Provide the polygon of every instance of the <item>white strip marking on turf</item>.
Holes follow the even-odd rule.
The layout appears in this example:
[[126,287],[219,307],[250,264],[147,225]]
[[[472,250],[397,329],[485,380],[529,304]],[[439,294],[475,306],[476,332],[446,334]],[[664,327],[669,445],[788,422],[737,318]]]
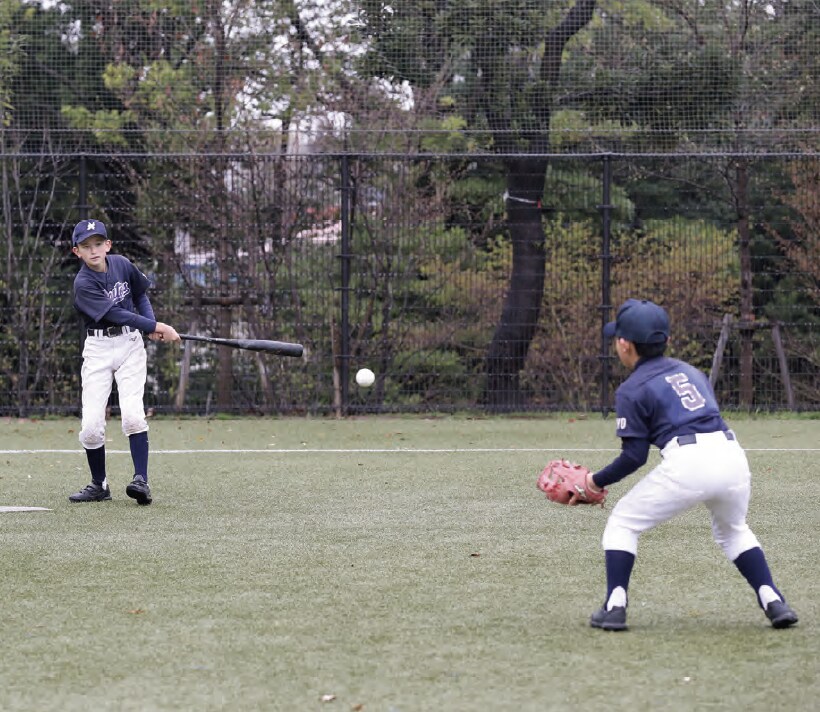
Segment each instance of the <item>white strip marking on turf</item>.
[[[503,452],[561,452],[565,451],[584,452],[601,452],[614,451],[618,449],[584,448],[444,448],[440,449],[426,448],[340,449],[316,449],[304,448],[282,449],[249,449],[210,449],[162,450],[152,449],[150,454],[194,454],[198,453],[217,454],[266,453],[282,454],[293,453],[437,453],[449,453],[472,452],[482,453]],[[45,449],[41,450],[0,450],[0,454],[81,454],[85,451],[71,450]],[[130,451],[105,449],[107,454],[130,454]]]
[[45,511],[54,511],[50,509],[42,507],[11,506],[10,506],[0,506],[0,513],[11,512],[22,512]]
[[[175,455],[180,454],[259,454],[263,453],[280,454],[304,453],[311,454],[334,453],[362,454],[369,453],[411,454],[416,453],[503,453],[526,452],[618,452],[621,448],[584,448],[563,447],[559,448],[396,448],[374,449],[319,449],[305,448],[281,449],[209,449],[151,450],[151,454]],[[23,454],[84,454],[83,450],[69,449],[22,449],[20,450],[0,450],[0,455]],[[820,452],[820,448],[743,448],[747,452]],[[130,454],[130,450],[105,450],[110,454]]]

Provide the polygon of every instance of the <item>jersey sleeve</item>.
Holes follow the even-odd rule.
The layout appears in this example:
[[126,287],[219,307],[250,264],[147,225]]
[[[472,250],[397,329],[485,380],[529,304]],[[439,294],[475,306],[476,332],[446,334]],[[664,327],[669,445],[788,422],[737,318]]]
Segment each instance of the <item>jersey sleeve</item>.
[[109,304],[110,308],[104,315],[105,321],[118,326],[128,326],[150,334],[156,330],[156,320],[153,318],[148,318],[140,314],[134,313],[114,304]]
[[593,480],[598,487],[606,487],[619,481],[632,473],[646,463],[650,447],[649,441],[633,438],[625,438],[622,442],[622,451],[616,459],[593,475]]
[[91,280],[79,278],[75,280],[74,289],[74,304],[77,311],[84,315],[92,322],[99,322],[112,307],[112,303],[108,295],[102,286]]
[[[130,263],[132,272],[131,276],[132,282],[132,296],[134,307],[140,319],[140,325],[136,324],[128,324],[139,328],[146,333],[152,333],[156,327],[156,318],[147,291],[151,285],[149,278],[143,273],[132,263]],[[145,325],[149,322],[151,323],[150,329]]]
[[640,403],[630,397],[626,393],[616,392],[616,435],[621,438],[635,438],[650,441],[650,432],[647,418]]
[[155,321],[156,320],[150,300],[147,293],[144,292],[134,298],[134,305],[139,315],[148,319]]
[[130,268],[130,272],[129,279],[135,304],[138,297],[145,294],[151,285],[150,279],[143,273],[132,262],[128,261]]
[[622,450],[618,457],[605,467],[593,475],[593,480],[599,487],[605,487],[619,481],[639,468],[646,462],[651,443],[649,429],[649,421],[640,403],[630,397],[628,393],[620,388],[616,393],[616,435],[622,439]]

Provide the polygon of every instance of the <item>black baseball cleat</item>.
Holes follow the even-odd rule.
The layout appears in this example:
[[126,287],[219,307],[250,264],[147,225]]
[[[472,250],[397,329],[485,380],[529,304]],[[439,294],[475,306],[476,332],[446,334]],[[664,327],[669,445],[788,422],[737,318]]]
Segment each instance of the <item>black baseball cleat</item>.
[[69,501],[74,502],[86,502],[109,501],[112,499],[110,489],[106,483],[101,484],[96,482],[92,482],[82,490],[69,496]]
[[770,601],[765,610],[765,614],[770,621],[773,628],[779,629],[789,627],[797,623],[798,618],[795,612],[782,600]]
[[626,608],[621,606],[615,606],[609,610],[604,607],[593,613],[590,619],[590,623],[591,627],[611,631],[622,631],[628,629],[626,622]]
[[152,503],[152,498],[150,488],[143,476],[139,475],[135,475],[131,483],[126,486],[126,495],[131,498],[135,499],[139,505],[148,505]]

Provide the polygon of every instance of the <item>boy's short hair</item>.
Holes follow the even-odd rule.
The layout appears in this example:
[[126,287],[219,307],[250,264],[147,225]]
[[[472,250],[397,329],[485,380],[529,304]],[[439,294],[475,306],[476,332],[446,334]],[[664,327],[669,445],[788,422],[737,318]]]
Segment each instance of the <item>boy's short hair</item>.
[[640,358],[649,358],[664,355],[667,345],[667,340],[660,343],[636,343],[634,344],[636,352]]

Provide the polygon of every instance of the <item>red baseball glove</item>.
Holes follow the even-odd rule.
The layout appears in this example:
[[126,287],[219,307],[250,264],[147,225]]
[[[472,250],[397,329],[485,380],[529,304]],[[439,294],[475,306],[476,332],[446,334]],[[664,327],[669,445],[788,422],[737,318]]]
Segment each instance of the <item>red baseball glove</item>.
[[584,466],[562,459],[550,461],[538,477],[537,484],[538,488],[544,492],[549,500],[565,505],[588,504],[598,504],[603,505],[608,493],[606,489],[599,491],[592,491],[587,485],[587,474],[591,471]]

